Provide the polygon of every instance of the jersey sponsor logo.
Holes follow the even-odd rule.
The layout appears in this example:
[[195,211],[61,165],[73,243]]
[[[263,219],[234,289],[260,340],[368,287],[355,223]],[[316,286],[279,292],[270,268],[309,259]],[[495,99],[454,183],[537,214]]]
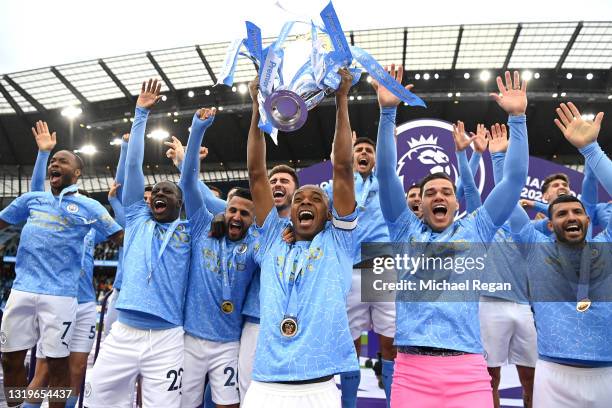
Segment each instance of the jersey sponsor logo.
[[66,208],[68,212],[73,213],[77,213],[79,211],[79,207],[75,204],[73,203],[69,203]]

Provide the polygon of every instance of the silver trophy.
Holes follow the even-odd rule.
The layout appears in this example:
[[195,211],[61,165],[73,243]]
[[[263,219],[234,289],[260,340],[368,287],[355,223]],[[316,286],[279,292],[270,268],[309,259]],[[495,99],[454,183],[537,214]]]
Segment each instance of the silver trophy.
[[[323,25],[293,21],[285,23],[277,39],[266,49],[262,49],[261,31],[254,23],[246,22],[247,38],[236,40],[230,44],[222,71],[218,76],[218,82],[231,86],[238,56],[243,55],[251,59],[258,69],[260,85],[259,98],[261,120],[258,127],[275,138],[276,130],[291,132],[302,127],[306,121],[309,111],[315,107],[328,95],[332,94],[339,87],[341,79],[337,71],[341,68],[349,68],[353,76],[353,84],[359,81],[362,70],[351,66],[355,59],[376,80],[410,105],[426,106],[423,101],[400,85],[366,52],[357,47],[349,46],[331,1],[320,13]],[[290,34],[299,27],[305,28],[305,32]],[[240,51],[244,47],[247,51]]]

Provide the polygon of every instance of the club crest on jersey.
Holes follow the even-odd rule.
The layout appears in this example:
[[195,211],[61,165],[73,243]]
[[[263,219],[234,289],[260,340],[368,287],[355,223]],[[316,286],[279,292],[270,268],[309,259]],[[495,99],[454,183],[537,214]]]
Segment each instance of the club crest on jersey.
[[238,246],[237,251],[238,254],[243,254],[247,251],[248,247],[249,246],[245,243],[243,243]]
[[92,392],[92,388],[90,383],[88,381],[85,385],[84,393],[86,397],[90,397]]
[[7,337],[5,333],[6,332],[0,332],[0,345],[5,345],[7,341]]
[[69,203],[66,208],[68,212],[73,213],[77,213],[79,211],[79,207],[75,204],[73,203]]

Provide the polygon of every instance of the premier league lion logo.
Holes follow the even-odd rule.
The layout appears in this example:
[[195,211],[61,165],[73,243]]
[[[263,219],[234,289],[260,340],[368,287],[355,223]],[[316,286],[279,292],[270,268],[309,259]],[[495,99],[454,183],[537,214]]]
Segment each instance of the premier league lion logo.
[[[447,173],[456,185],[459,180],[459,175],[452,132],[452,124],[441,120],[427,119],[407,122],[397,128],[397,139],[398,161],[396,171],[406,190],[426,176],[433,173],[442,172]],[[481,194],[485,187],[485,167],[482,160],[476,178],[476,184]],[[468,151],[468,158],[472,153]]]
[[[409,172],[412,179],[415,175],[420,179],[429,174],[443,172],[449,175],[452,179],[456,180],[458,176],[458,172],[455,166],[451,161],[444,147],[438,144],[438,137],[431,134],[427,137],[420,135],[418,138],[408,137],[406,142],[408,146],[408,150],[398,161],[397,173],[403,180],[406,163],[416,161],[420,166],[412,166],[414,170]],[[413,181],[410,185],[415,183]]]

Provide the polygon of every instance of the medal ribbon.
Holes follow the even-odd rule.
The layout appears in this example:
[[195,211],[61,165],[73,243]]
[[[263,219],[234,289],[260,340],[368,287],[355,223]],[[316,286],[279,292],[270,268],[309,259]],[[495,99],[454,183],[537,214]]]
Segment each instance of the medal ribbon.
[[[293,245],[285,259],[283,267],[282,277],[283,281],[286,279],[287,267],[291,268],[287,285],[287,291],[288,297],[284,315],[286,317],[293,317],[297,319],[298,303],[297,288],[298,280],[302,272],[302,269],[307,259],[307,256],[301,256],[304,250],[305,249],[295,245]],[[306,255],[308,255],[308,251],[306,248]]]
[[[231,285],[230,272],[228,268],[228,263],[225,256],[227,252],[227,246],[225,236],[220,241],[220,265],[222,276],[222,285],[223,301],[231,301]],[[230,261],[231,265],[234,265],[234,251],[232,251],[231,254],[232,255]]]
[[[373,183],[372,180],[373,177],[371,173],[363,182],[362,192],[360,198],[357,203],[358,207],[361,208],[365,208],[365,202],[367,199]],[[357,176],[360,177],[360,175]]]
[[[152,250],[154,233],[155,227],[157,223],[152,219],[149,225],[148,224],[147,233],[149,236],[149,242],[145,249],[145,261],[149,271],[149,274],[147,278],[148,283],[152,278],[152,274],[155,268],[152,263]],[[158,254],[157,259],[156,265],[158,265],[161,258],[167,246],[175,231],[179,224],[184,224],[188,222],[179,218],[178,218],[170,224],[166,231]]]
[[[580,266],[576,291],[576,295],[577,303],[588,299],[589,286],[590,280],[591,251],[587,242],[580,253]],[[574,274],[574,270],[571,266],[571,261],[567,255],[564,252],[565,247],[561,247],[561,251],[557,246],[557,254],[562,263],[562,268]],[[573,276],[570,274],[568,278],[571,285]],[[557,242],[555,245],[559,245]]]
[[591,250],[588,242],[583,249],[581,256],[579,276],[577,291],[577,302],[579,302],[588,299],[590,278],[591,256]]

